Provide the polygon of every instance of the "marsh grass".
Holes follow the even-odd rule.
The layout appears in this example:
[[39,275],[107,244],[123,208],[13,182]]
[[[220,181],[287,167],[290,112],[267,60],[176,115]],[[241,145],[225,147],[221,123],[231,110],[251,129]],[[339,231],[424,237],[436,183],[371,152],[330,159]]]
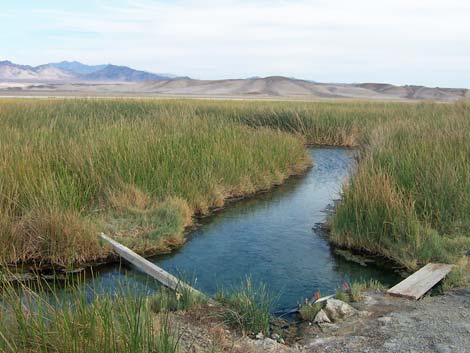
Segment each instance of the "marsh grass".
[[272,105],[271,113],[263,114],[261,107],[251,108],[256,112],[247,116],[241,120],[253,126],[272,126],[304,136],[308,143],[341,146],[358,146],[360,153],[359,167],[343,190],[343,198],[331,220],[331,239],[342,246],[366,250],[383,255],[410,269],[416,269],[419,265],[432,261],[456,263],[470,248],[470,225],[468,215],[470,211],[470,104],[462,102],[451,104],[419,103],[415,104],[352,102],[348,103],[320,103],[295,106],[291,103]]
[[342,300],[340,301],[348,302],[351,300],[350,295],[349,293],[341,289],[337,289],[335,293],[335,299]]
[[66,298],[60,297],[51,285],[38,281],[35,290],[23,285],[18,288],[6,283],[2,284],[2,298],[0,304],[0,351],[7,353],[45,352],[98,353],[142,352],[176,353],[178,348],[179,335],[171,323],[167,311],[156,317],[149,308],[149,302],[143,295],[122,291],[117,295],[96,295],[92,300],[80,286],[68,286]]
[[50,265],[67,267],[106,259],[110,252],[98,244],[97,233],[104,230],[133,249],[147,255],[168,252],[184,243],[183,230],[190,224],[192,215],[206,213],[213,207],[221,207],[227,197],[246,195],[281,182],[291,174],[303,171],[310,163],[301,140],[284,132],[266,128],[255,129],[223,117],[213,117],[188,102],[148,100],[78,100],[0,100],[0,261],[11,263],[33,263],[37,266]]
[[184,243],[183,230],[191,221],[191,216],[206,213],[213,207],[220,207],[227,197],[245,195],[281,182],[289,175],[305,169],[309,162],[303,144],[358,147],[360,163],[343,192],[343,197],[331,221],[331,240],[345,247],[362,249],[383,255],[412,270],[424,263],[432,261],[457,263],[470,247],[470,104],[461,101],[453,104],[360,102],[336,103],[170,100],[95,100],[78,99],[73,100],[1,100],[0,105],[0,239],[2,260],[9,262],[31,262],[70,266],[105,258],[109,252],[97,244],[96,234],[104,229],[124,243],[145,254],[168,252]]
[[468,271],[463,268],[459,267],[450,272],[444,280],[440,288],[443,293],[447,292],[451,289],[466,286],[470,283],[470,277],[468,273]]
[[244,335],[255,335],[260,332],[267,336],[270,331],[270,325],[272,321],[272,311],[277,300],[278,299],[268,292],[264,283],[253,284],[251,278],[247,277],[239,286],[233,288],[229,291],[219,290],[215,298],[216,300],[224,305],[223,319],[229,325],[239,330]]
[[346,295],[348,300],[343,301],[358,302],[363,299],[363,294],[367,291],[380,291],[380,292],[384,291],[388,288],[378,280],[372,279],[367,280],[353,281],[349,286],[347,290],[343,291],[343,294]]
[[300,305],[299,312],[300,317],[305,321],[313,322],[317,314],[325,307],[326,303],[326,301],[321,301],[323,302],[311,303],[304,303]]
[[[149,298],[151,310],[155,313],[177,311],[185,311],[207,303],[207,298],[191,290],[188,286],[178,285],[176,291],[167,288],[163,286],[160,286],[156,293]],[[182,279],[185,277],[179,277],[183,281],[180,283],[185,283],[194,288],[195,286],[195,281],[187,281]]]

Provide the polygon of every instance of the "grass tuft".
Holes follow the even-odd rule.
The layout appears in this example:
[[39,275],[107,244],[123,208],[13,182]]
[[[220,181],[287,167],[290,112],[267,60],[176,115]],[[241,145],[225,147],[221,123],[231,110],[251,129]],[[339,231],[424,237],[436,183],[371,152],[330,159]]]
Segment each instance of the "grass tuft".
[[300,306],[299,311],[300,317],[305,321],[313,322],[316,316],[325,306],[326,305],[326,301],[322,301],[324,302],[312,303],[305,303]]
[[234,288],[228,293],[222,290],[217,293],[216,300],[223,304],[225,308],[223,315],[225,322],[229,325],[241,331],[245,335],[254,335],[261,332],[265,335],[269,335],[270,325],[272,318],[271,313],[274,307],[276,299],[269,294],[264,284],[254,285],[248,276],[245,281],[238,287]]

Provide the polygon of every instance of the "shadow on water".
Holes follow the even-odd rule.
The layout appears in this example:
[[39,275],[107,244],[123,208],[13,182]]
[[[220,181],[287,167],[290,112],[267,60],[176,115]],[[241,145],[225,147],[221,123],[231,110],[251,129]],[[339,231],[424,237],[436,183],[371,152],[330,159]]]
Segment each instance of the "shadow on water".
[[[355,163],[354,151],[340,148],[312,148],[310,152],[315,164],[304,176],[291,178],[283,185],[254,198],[240,201],[212,216],[201,220],[201,225],[193,231],[186,245],[178,251],[169,255],[156,257],[152,261],[173,274],[182,273],[196,279],[195,286],[211,296],[221,287],[230,288],[240,283],[249,274],[254,282],[261,281],[266,283],[270,291],[279,295],[278,308],[292,307],[305,297],[311,297],[314,291],[320,291],[323,295],[332,293],[345,282],[374,278],[386,284],[396,283],[398,277],[390,270],[369,266],[365,267],[335,256],[324,234],[315,229],[315,224],[324,222],[327,216],[326,209],[332,205],[334,200],[339,198],[342,185],[346,182]],[[89,282],[90,287],[100,288],[99,291],[113,291],[118,281],[122,282],[123,276],[128,284],[145,291],[152,291],[156,285],[151,283],[146,276],[136,274],[129,276],[129,268],[115,266],[102,271]]]

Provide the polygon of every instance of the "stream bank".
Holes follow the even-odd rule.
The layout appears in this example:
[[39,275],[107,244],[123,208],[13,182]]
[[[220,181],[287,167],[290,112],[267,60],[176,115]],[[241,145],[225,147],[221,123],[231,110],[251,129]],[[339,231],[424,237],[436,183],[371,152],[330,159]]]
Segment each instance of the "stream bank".
[[[347,260],[336,254],[325,233],[315,225],[324,223],[335,200],[339,199],[342,187],[347,181],[355,166],[355,153],[352,149],[315,147],[308,150],[315,164],[305,174],[288,178],[283,184],[264,193],[231,204],[219,212],[200,220],[200,224],[193,230],[184,246],[171,254],[155,257],[150,260],[165,270],[184,279],[198,289],[211,296],[221,289],[229,290],[243,282],[249,275],[254,283],[265,283],[270,293],[278,297],[276,310],[290,309],[317,291],[325,295],[333,293],[346,282],[374,279],[387,285],[396,283],[399,277],[394,271],[368,263],[364,266]],[[159,285],[127,264],[117,264],[101,267],[85,285],[96,295],[118,291],[124,282],[126,287],[146,293],[153,293]]]

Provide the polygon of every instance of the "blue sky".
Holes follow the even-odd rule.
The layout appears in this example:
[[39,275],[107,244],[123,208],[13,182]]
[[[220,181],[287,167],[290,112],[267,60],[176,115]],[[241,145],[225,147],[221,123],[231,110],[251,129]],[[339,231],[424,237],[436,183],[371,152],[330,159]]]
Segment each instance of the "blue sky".
[[7,59],[17,63],[35,65],[60,60],[78,60],[90,64],[113,63],[156,72],[165,72],[209,79],[277,75],[291,76],[323,82],[388,82],[398,84],[421,84],[433,86],[470,87],[470,2],[459,0],[285,0],[172,1],[143,0],[19,1],[0,0],[0,59]]

